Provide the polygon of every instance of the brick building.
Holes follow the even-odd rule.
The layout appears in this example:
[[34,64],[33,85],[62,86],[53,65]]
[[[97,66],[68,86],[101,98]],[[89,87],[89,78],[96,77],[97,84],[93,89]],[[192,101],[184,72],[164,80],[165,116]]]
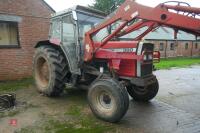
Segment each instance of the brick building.
[[[161,55],[161,58],[182,57],[200,57],[200,38],[195,39],[197,38],[194,35],[181,31],[178,32],[177,39],[174,39],[174,30],[170,28],[165,27],[161,27],[153,31],[146,35],[143,39],[154,44],[155,46],[155,51],[160,51]],[[143,33],[147,30],[147,27],[144,27],[140,29],[126,35],[122,38],[132,39],[137,37]]]
[[48,38],[49,27],[50,19],[51,14],[55,12],[45,1],[41,0],[0,0],[0,80],[12,80],[24,78],[32,75],[32,58],[34,51],[34,45],[40,40],[44,40]]
[[162,58],[179,57],[200,57],[200,40],[196,40],[195,36],[192,35],[181,31],[179,31],[178,36],[176,41],[174,38],[174,32],[172,29],[168,28],[160,28],[155,31],[149,34],[144,38],[155,45],[155,50],[159,51],[161,52],[161,56]]

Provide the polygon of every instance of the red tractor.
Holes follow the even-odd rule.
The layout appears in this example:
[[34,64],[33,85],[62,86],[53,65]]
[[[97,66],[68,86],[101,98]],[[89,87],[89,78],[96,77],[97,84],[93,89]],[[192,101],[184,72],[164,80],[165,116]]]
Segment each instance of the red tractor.
[[190,7],[187,3],[179,2],[175,5],[169,3],[176,3],[175,1],[163,3],[154,8],[141,5],[131,0],[126,0],[117,10],[105,19],[105,14],[99,11],[80,6],[79,6],[57,14],[52,17],[50,36],[50,40],[41,41],[35,46],[36,50],[33,67],[34,69],[34,76],[37,87],[40,92],[48,96],[59,96],[63,91],[66,85],[80,88],[84,87],[88,88],[88,102],[93,113],[100,119],[110,122],[118,122],[126,113],[129,106],[129,98],[128,93],[135,101],[148,101],[154,98],[158,92],[159,86],[156,76],[152,75],[154,61],[159,61],[160,57],[159,52],[154,51],[154,44],[145,41],[144,38],[148,33],[162,26],[173,28],[175,32],[174,36],[177,36],[178,30],[182,30],[189,33],[194,34],[197,38],[200,34],[200,18],[199,20],[200,9]]

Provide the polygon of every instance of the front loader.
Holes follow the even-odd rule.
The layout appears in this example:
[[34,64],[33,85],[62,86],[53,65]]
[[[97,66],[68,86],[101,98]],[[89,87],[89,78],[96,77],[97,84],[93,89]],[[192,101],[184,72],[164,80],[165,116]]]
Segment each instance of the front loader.
[[174,37],[177,37],[178,30],[182,30],[189,33],[194,34],[197,38],[200,34],[200,18],[199,20],[200,9],[191,7],[187,3],[179,2],[169,2],[163,3],[154,8],[141,5],[132,0],[127,0],[114,12],[105,18],[105,14],[99,11],[81,6],[77,6],[52,16],[51,27],[49,40],[40,41],[35,47],[36,51],[34,57],[33,72],[38,91],[48,96],[59,96],[63,91],[66,86],[70,86],[80,88],[88,88],[88,101],[91,109],[95,116],[105,121],[112,122],[118,122],[127,112],[129,105],[129,98],[128,94],[136,101],[141,101],[145,102],[151,100],[157,95],[159,88],[158,80],[152,72],[154,62],[159,62],[160,58],[160,54],[158,51],[154,51],[154,44],[145,41],[145,36],[149,33],[162,26],[169,27],[174,29]]

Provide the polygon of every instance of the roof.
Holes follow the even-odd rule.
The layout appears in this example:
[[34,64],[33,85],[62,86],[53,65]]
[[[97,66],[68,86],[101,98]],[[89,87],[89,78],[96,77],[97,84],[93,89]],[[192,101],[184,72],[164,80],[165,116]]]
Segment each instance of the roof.
[[47,7],[55,13],[56,12],[45,0],[41,0]]
[[[144,39],[149,40],[175,40],[174,37],[174,30],[171,28],[165,27],[161,27],[157,29],[156,30],[149,33],[144,37]],[[194,35],[181,31],[179,31],[177,35],[177,40],[186,41],[192,41],[196,40],[196,37]],[[143,33],[146,29],[147,28],[140,28],[142,29],[133,32],[125,36],[127,38],[134,38]]]
[[[174,30],[171,28],[163,27],[161,27],[156,30],[152,32],[145,36],[145,39],[149,39],[162,40],[175,40],[174,37]],[[196,40],[195,36],[191,34],[187,33],[183,31],[179,31],[177,35],[177,40],[180,40],[185,41],[183,40],[191,41]]]
[[101,15],[99,16],[106,17],[107,15],[107,14],[99,10],[92,8],[78,5],[76,6],[76,10],[84,11],[96,14],[97,15]]

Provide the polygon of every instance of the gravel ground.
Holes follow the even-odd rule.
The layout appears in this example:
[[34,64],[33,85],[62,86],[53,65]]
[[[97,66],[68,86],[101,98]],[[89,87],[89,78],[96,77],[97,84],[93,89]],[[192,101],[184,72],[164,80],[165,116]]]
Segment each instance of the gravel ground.
[[[158,133],[162,132],[163,133],[179,132],[192,133],[200,132],[200,66],[193,66],[188,68],[174,68],[170,70],[160,70],[155,72],[155,74],[158,78],[160,85],[160,91],[155,99],[148,103],[138,103],[130,99],[130,105],[129,109],[127,113],[120,123],[116,124],[111,124],[100,121],[96,119],[94,120],[102,126],[108,125],[116,129],[108,132],[120,132],[124,133],[131,132],[129,133],[135,132]],[[43,132],[45,131],[44,127],[50,119],[65,121],[70,120],[71,122],[71,117],[74,117],[72,111],[71,115],[66,115],[67,110],[74,106],[79,107],[81,114],[88,115],[94,117],[91,112],[87,104],[86,96],[86,92],[82,91],[81,92],[76,90],[65,94],[59,98],[54,99],[52,98],[48,98],[37,93],[37,92],[34,86],[30,86],[29,88],[19,90],[16,92],[18,101],[17,107],[13,110],[6,113],[0,115],[0,133],[7,133],[22,132],[21,128],[25,132],[30,130],[34,132]],[[12,119],[17,119],[17,126],[12,126],[9,124]],[[84,115],[80,115],[76,110],[75,115],[79,120]]]

